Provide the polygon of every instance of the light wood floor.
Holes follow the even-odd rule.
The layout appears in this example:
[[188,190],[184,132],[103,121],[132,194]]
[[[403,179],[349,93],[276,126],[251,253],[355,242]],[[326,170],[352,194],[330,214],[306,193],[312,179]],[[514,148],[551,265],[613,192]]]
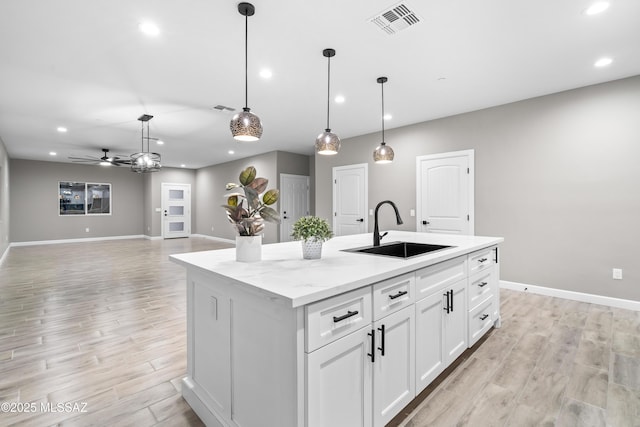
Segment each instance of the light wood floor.
[[[194,238],[163,241],[131,240],[19,247],[11,249],[0,269],[0,402],[36,403],[36,413],[0,413],[0,426],[199,426],[203,425],[180,396],[180,380],[186,373],[185,274],[183,268],[168,261],[168,254],[220,248],[226,245],[207,240]],[[640,426],[640,313],[631,311],[503,290],[502,295],[503,328],[491,331],[487,339],[469,351],[422,395],[426,399],[392,421],[395,426],[509,426],[546,425],[569,426]],[[76,404],[87,412],[41,411],[41,402]]]

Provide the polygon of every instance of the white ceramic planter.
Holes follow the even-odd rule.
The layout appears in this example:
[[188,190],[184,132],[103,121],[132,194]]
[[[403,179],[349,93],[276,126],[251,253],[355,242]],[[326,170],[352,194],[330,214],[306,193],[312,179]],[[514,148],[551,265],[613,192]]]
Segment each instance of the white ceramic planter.
[[320,259],[321,257],[322,247],[323,241],[312,240],[304,241],[303,239],[302,244],[303,259]]
[[256,236],[236,236],[236,261],[243,262],[256,262],[261,260],[262,235],[258,235]]

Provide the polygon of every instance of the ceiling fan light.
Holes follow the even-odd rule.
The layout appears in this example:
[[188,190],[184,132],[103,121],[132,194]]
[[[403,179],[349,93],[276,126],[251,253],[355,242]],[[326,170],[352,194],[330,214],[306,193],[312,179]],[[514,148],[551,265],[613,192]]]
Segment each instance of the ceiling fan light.
[[234,115],[230,123],[230,129],[234,139],[240,142],[255,142],[259,140],[263,132],[262,124],[260,118],[256,115],[250,112],[249,108],[245,107],[242,112],[240,112]]
[[101,166],[110,166],[113,164],[108,160],[101,160],[99,164]]
[[374,162],[378,164],[382,164],[391,163],[394,158],[394,152],[391,147],[386,145],[387,144],[383,142],[374,150],[373,154]]
[[317,136],[315,143],[315,149],[318,154],[325,155],[333,155],[337,154],[340,148],[341,142],[338,136],[330,131],[331,129],[327,129]]

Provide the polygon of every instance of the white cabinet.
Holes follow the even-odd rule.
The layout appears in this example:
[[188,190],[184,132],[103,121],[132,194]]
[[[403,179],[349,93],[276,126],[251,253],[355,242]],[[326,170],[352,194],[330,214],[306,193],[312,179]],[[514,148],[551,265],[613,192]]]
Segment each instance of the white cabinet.
[[372,410],[372,372],[373,366],[370,355],[372,336],[370,327],[365,327],[306,355],[307,363],[307,427],[313,427],[342,426],[346,427],[359,426],[371,426]]
[[443,342],[443,295],[438,292],[419,301],[415,304],[416,320],[416,395],[426,388],[445,368]]
[[468,347],[472,346],[494,325],[500,327],[499,304],[499,292],[498,247],[492,247],[468,254],[470,273],[468,287]]
[[[446,367],[467,349],[467,298],[466,294],[467,286],[466,280],[461,280],[444,291],[449,294],[449,306],[443,306],[443,322],[444,358]],[[444,294],[443,302],[447,304],[447,298]]]
[[375,344],[376,348],[375,357],[372,364],[373,368],[373,427],[385,426],[398,412],[415,398],[415,313],[413,304],[389,315],[375,322],[373,330],[376,334]]

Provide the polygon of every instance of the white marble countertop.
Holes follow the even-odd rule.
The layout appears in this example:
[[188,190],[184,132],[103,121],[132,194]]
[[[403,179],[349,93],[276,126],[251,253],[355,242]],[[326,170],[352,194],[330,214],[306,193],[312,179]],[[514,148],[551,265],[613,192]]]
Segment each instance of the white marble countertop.
[[306,260],[302,258],[301,243],[297,241],[262,245],[262,261],[253,263],[244,263],[235,261],[235,248],[171,255],[169,259],[188,268],[192,268],[207,273],[232,279],[242,286],[247,286],[270,296],[281,298],[292,307],[296,307],[314,302],[374,283],[500,243],[504,239],[497,237],[465,236],[398,231],[390,231],[388,235],[382,240],[382,244],[398,241],[406,241],[454,246],[454,247],[406,259],[359,253],[346,252],[342,250],[372,245],[372,233],[337,237],[323,243],[322,258],[318,260]]

